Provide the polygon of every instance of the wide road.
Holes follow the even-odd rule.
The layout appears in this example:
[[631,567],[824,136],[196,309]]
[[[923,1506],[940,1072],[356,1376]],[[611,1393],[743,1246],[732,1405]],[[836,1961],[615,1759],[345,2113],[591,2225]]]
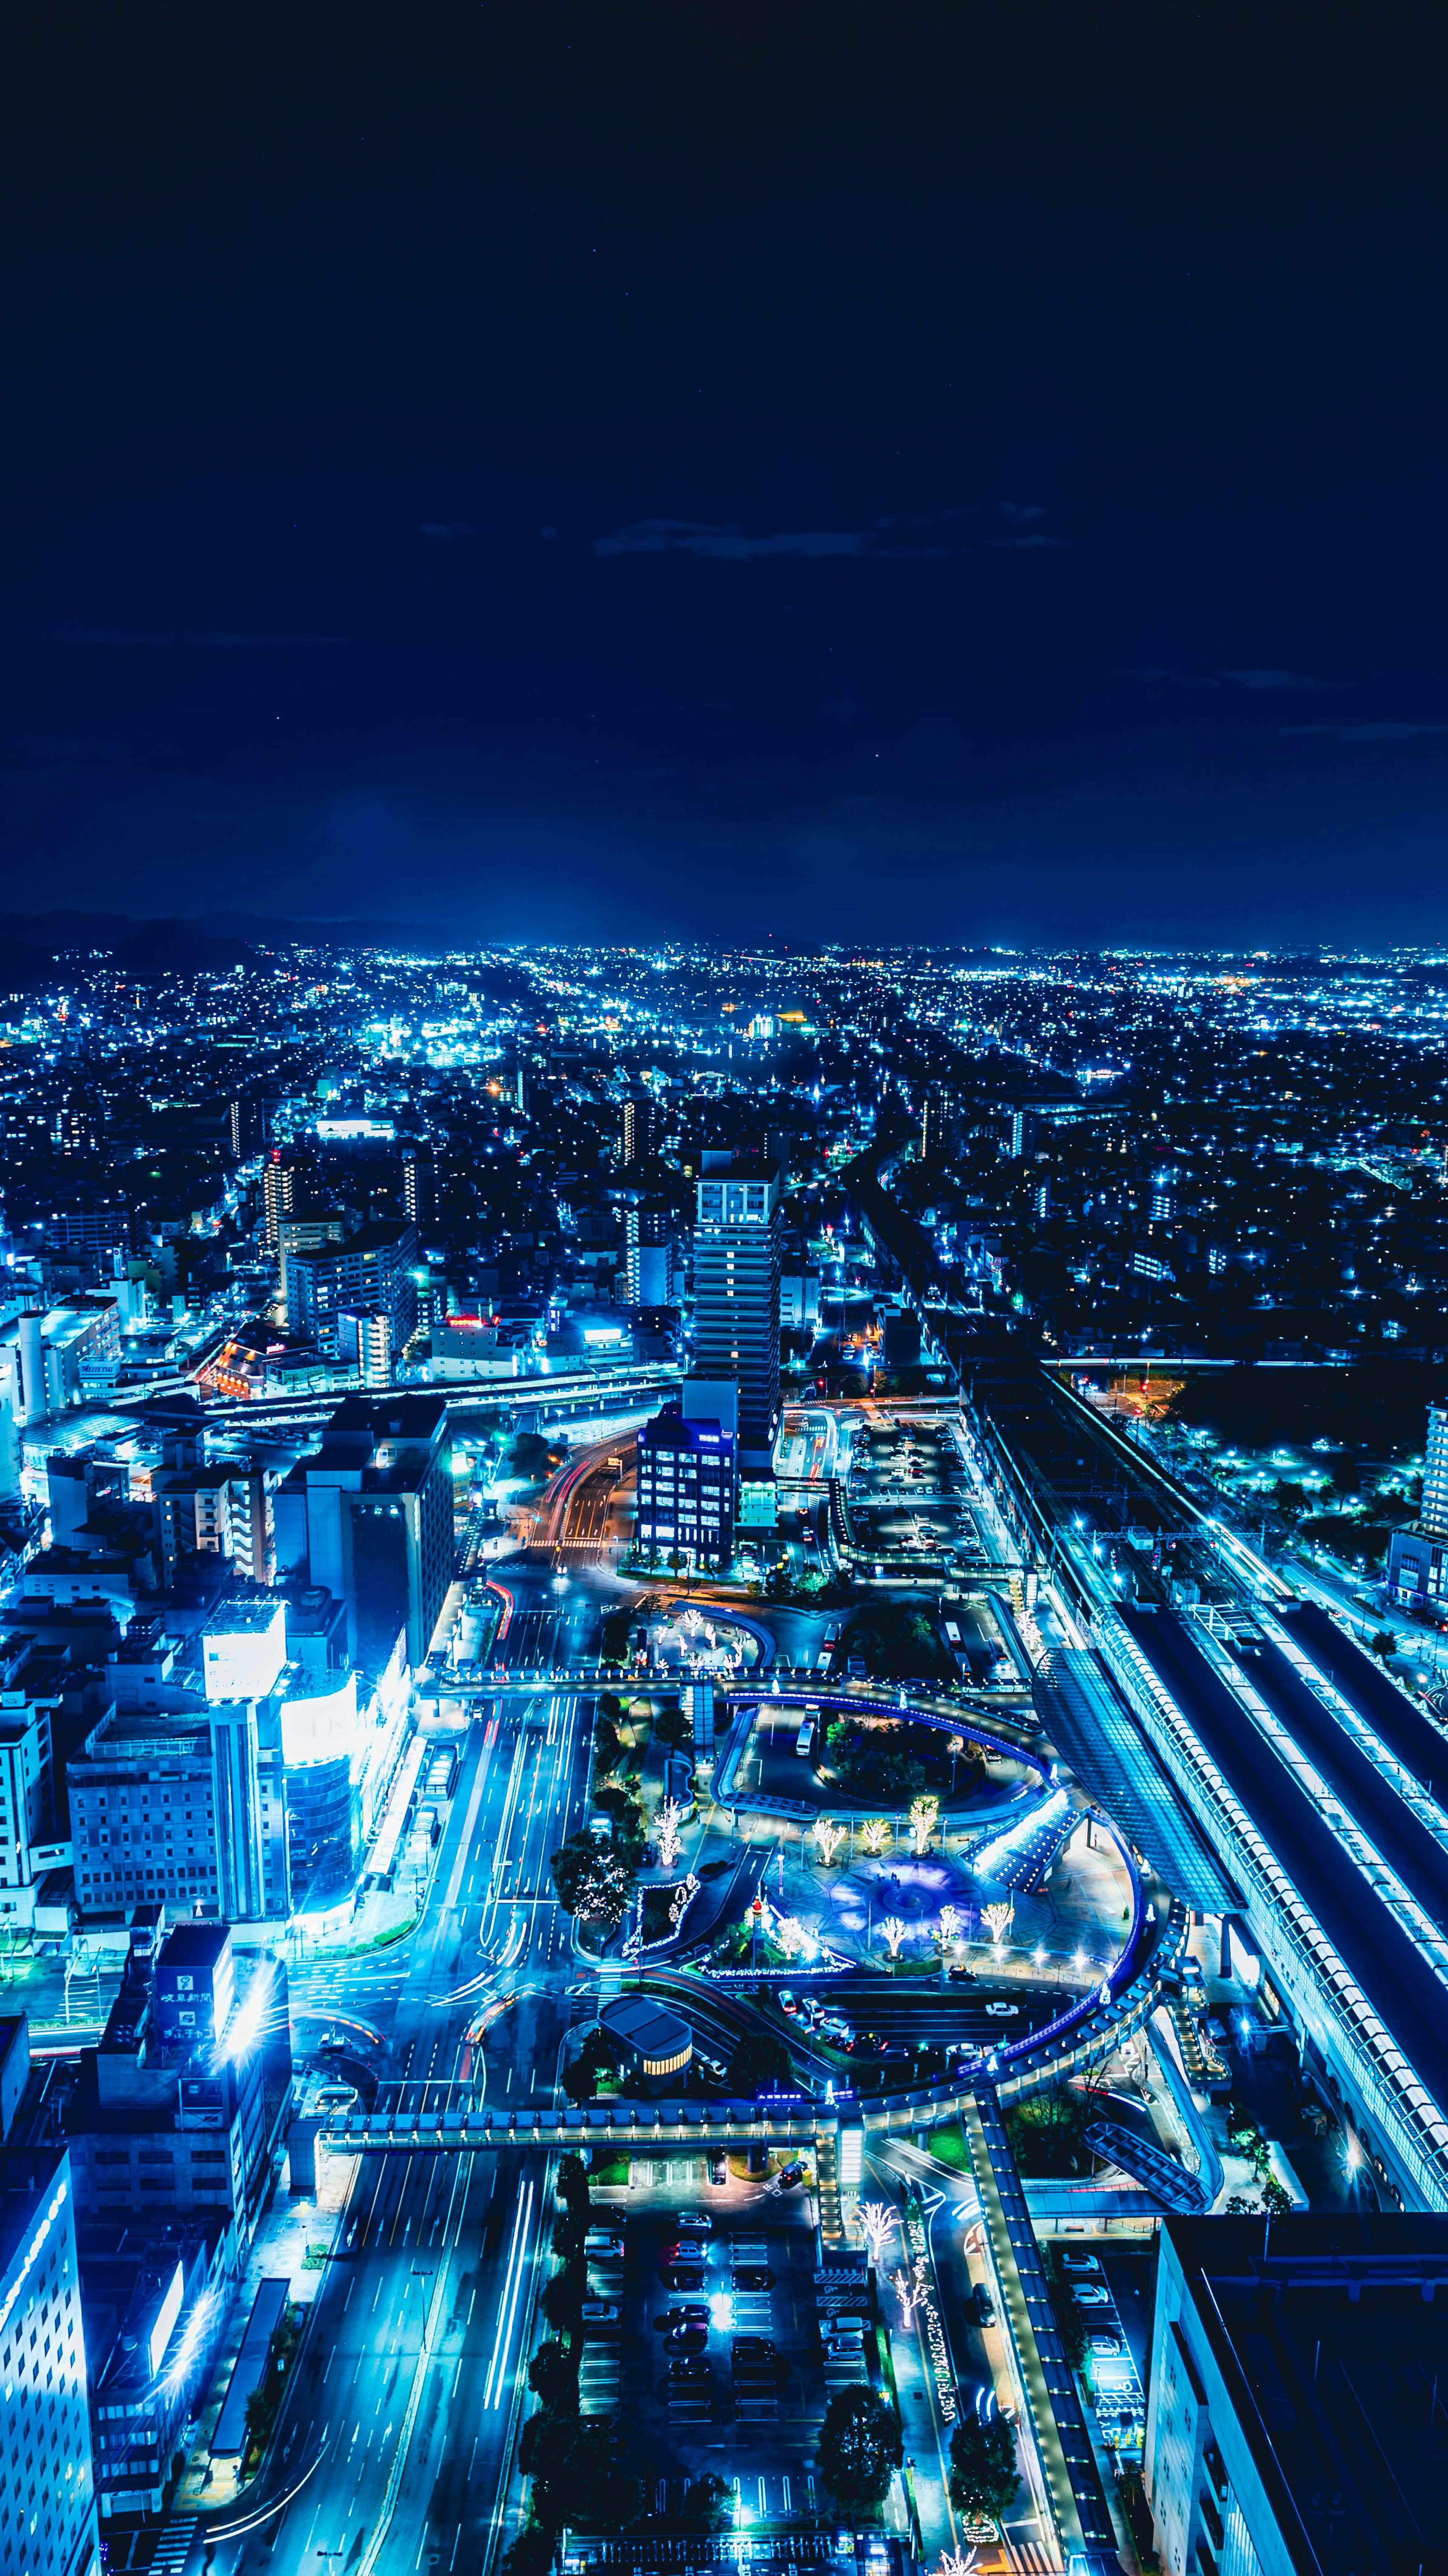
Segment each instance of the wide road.
[[[411,2576],[419,2567],[478,2569],[502,2499],[509,2426],[538,2255],[550,2227],[542,2157],[515,2154],[362,2157],[268,2462],[241,2505],[201,2521],[191,2547],[196,2565],[206,2545],[219,2575],[319,2576],[319,2558],[342,2576]],[[398,2089],[484,2082],[490,2099],[550,2090],[573,2003],[569,2000],[571,1924],[554,1901],[548,1856],[585,1815],[592,1700],[561,1694],[539,1698],[540,1725],[494,1719],[472,1729],[429,1899],[400,1982],[364,1961],[331,1970],[334,2013],[379,2030],[387,2044],[374,2058],[387,2102]]]

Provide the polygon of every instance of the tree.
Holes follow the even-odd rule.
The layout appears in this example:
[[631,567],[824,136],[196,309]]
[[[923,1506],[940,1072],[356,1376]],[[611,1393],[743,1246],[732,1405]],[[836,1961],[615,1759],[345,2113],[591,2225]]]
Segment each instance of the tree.
[[554,2553],[554,2535],[535,2525],[522,2531],[510,2545],[502,2560],[502,2576],[548,2576]]
[[557,2177],[556,2188],[558,2198],[571,2209],[587,2215],[590,2205],[590,2189],[588,2173],[580,2156],[570,2153],[562,2159]]
[[902,2462],[902,2441],[898,2421],[892,2409],[866,2387],[854,2386],[837,2391],[828,2404],[819,2439],[818,2461],[821,2474],[834,2497],[841,2505],[866,2505],[880,2503],[888,2492],[892,2473]]
[[547,2282],[542,2293],[541,2304],[546,2321],[558,2332],[576,2330],[580,2322],[587,2281],[586,2266],[581,2258],[575,2258]]
[[635,1871],[612,1844],[605,1844],[584,1831],[570,1836],[549,1861],[559,1902],[567,1912],[600,1924],[607,1933],[615,1932],[626,1916],[633,1892]]
[[736,2044],[729,2063],[728,2080],[731,2093],[746,2097],[776,2085],[787,2085],[792,2081],[793,2069],[788,2049],[783,2040],[770,2033],[746,2033]]
[[653,1735],[656,1742],[668,1750],[682,1750],[693,1745],[693,1720],[680,1708],[665,1708],[654,1722]]
[[962,2417],[950,2440],[950,2491],[953,2502],[962,2512],[999,2522],[1014,2500],[1019,2486],[1014,2435],[1011,2426],[999,2415],[984,2423],[973,2412]]
[[711,2533],[722,2531],[728,2527],[732,2519],[731,2491],[723,2478],[714,2473],[706,2473],[688,2484],[680,2517],[686,2529]]
[[619,2530],[638,2517],[643,2497],[639,2481],[618,2468],[616,2453],[616,2424],[612,2417],[597,2416],[579,2419],[540,2414],[524,2429],[534,2436],[526,2466],[533,2477],[533,2508],[538,2521],[555,2530],[565,2521],[587,2531]]
[[544,2409],[554,2413],[577,2412],[577,2384],[573,2366],[563,2345],[555,2339],[542,2344],[529,2362],[527,2374],[528,2384],[538,2396]]
[[552,2227],[551,2240],[553,2251],[566,2261],[582,2253],[587,2224],[586,2214],[567,2210],[556,2215]]
[[1375,1633],[1371,1641],[1372,1651],[1381,1658],[1385,1660],[1397,1651],[1398,1639],[1393,1631],[1386,1628]]

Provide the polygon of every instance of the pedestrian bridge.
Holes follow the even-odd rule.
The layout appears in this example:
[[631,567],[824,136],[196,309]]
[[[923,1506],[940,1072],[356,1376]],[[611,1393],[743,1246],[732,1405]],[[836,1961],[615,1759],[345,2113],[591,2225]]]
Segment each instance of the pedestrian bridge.
[[341,2153],[539,2150],[550,2152],[612,2147],[641,2154],[684,2150],[804,2149],[832,2166],[851,2162],[844,2141],[914,2133],[957,2118],[986,2091],[1005,2101],[1063,2081],[1108,2056],[1145,2023],[1162,1997],[1165,1980],[1175,1980],[1190,1927],[1185,1908],[1174,1904],[1147,1961],[1114,1992],[1110,1981],[1049,2025],[973,2064],[955,2081],[916,2087],[866,2102],[847,2090],[822,2099],[802,2093],[755,2099],[612,2101],[573,2106],[541,2101],[494,2105],[449,2085],[399,2086],[397,2100],[368,2114],[357,2110],[331,2115],[318,2131],[319,2144]]

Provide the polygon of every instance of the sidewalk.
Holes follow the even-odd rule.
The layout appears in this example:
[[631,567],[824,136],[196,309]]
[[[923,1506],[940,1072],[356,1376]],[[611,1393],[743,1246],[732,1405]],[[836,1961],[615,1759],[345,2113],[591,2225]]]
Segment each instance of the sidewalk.
[[310,2269],[303,2264],[308,2245],[332,2248],[351,2189],[355,2160],[331,2154],[318,2159],[318,2193],[291,2199],[285,2190],[285,2172],[258,2230],[228,2315],[205,2396],[197,2411],[197,2433],[178,2484],[172,2510],[201,2509],[212,2511],[235,2502],[244,2489],[239,2458],[212,2463],[210,2448],[258,2289],[265,2278],[287,2278],[289,2300],[311,2308],[325,2279],[325,2266]]

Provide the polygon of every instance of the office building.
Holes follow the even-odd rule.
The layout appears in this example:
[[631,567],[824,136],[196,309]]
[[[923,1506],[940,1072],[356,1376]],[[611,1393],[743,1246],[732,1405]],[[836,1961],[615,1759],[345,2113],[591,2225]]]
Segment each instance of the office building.
[[90,2361],[96,2495],[102,2526],[116,2516],[159,2515],[164,2509],[177,2457],[210,2378],[232,2293],[226,2267],[234,2241],[224,2212],[195,2211],[184,2225],[156,2210],[86,2223],[79,2242],[85,2342]]
[[413,1274],[418,1264],[417,1234],[413,1224],[377,1223],[364,1228],[346,1242],[288,1253],[286,1268],[287,1326],[292,1332],[310,1337],[328,1357],[341,1358],[343,1314],[384,1315],[387,1320],[393,1352],[401,1352],[415,1328],[417,1295]]
[[738,1466],[743,1473],[769,1476],[779,1415],[779,1320],[781,1229],[777,1175],[760,1159],[735,1157],[706,1150],[698,1183],[695,1255],[694,1364],[701,1377],[733,1378],[738,1387]]
[[1445,2475],[1438,2389],[1445,2333],[1438,2298],[1448,2298],[1448,2218],[1342,2212],[1268,2222],[1262,2216],[1162,2221],[1142,2475],[1166,2576],[1324,2576],[1324,2571],[1414,2570],[1440,2557]]
[[1387,1588],[1390,1603],[1440,1618],[1448,1614],[1448,1404],[1429,1405],[1423,1483],[1419,1519],[1410,1528],[1394,1532],[1390,1541]]
[[278,1564],[323,1587],[348,1605],[353,1655],[371,1673],[381,1673],[403,1633],[407,1661],[415,1671],[424,1659],[452,1575],[453,1499],[446,1402],[438,1396],[406,1395],[381,1405],[349,1397],[333,1413],[320,1449],[300,1459],[278,1491],[275,1515]]
[[4,2439],[0,2446],[0,2567],[9,2576],[97,2576],[99,2552],[86,2361],[75,2228],[75,2196],[70,2157],[52,2150],[12,2171],[0,2201],[0,2364],[5,2392]]
[[22,1676],[31,1651],[29,1638],[7,1641],[6,1660],[0,1667],[0,1835],[0,1915],[25,1915],[24,1897],[55,1860],[50,1846],[53,1830],[52,1725],[53,1703],[33,1697]]
[[99,2047],[81,2051],[78,2076],[63,2113],[80,2211],[86,2219],[218,2217],[232,2239],[225,2268],[231,2272],[243,2256],[269,2189],[271,2161],[283,2138],[293,2096],[286,1969],[268,1950],[234,1952],[229,1927],[188,1922],[167,1933],[154,1960],[133,1949]]
[[716,1421],[686,1420],[674,1413],[662,1413],[642,1427],[638,1439],[636,1538],[651,1564],[679,1559],[684,1566],[723,1567],[733,1555],[735,1470],[734,1437]]

